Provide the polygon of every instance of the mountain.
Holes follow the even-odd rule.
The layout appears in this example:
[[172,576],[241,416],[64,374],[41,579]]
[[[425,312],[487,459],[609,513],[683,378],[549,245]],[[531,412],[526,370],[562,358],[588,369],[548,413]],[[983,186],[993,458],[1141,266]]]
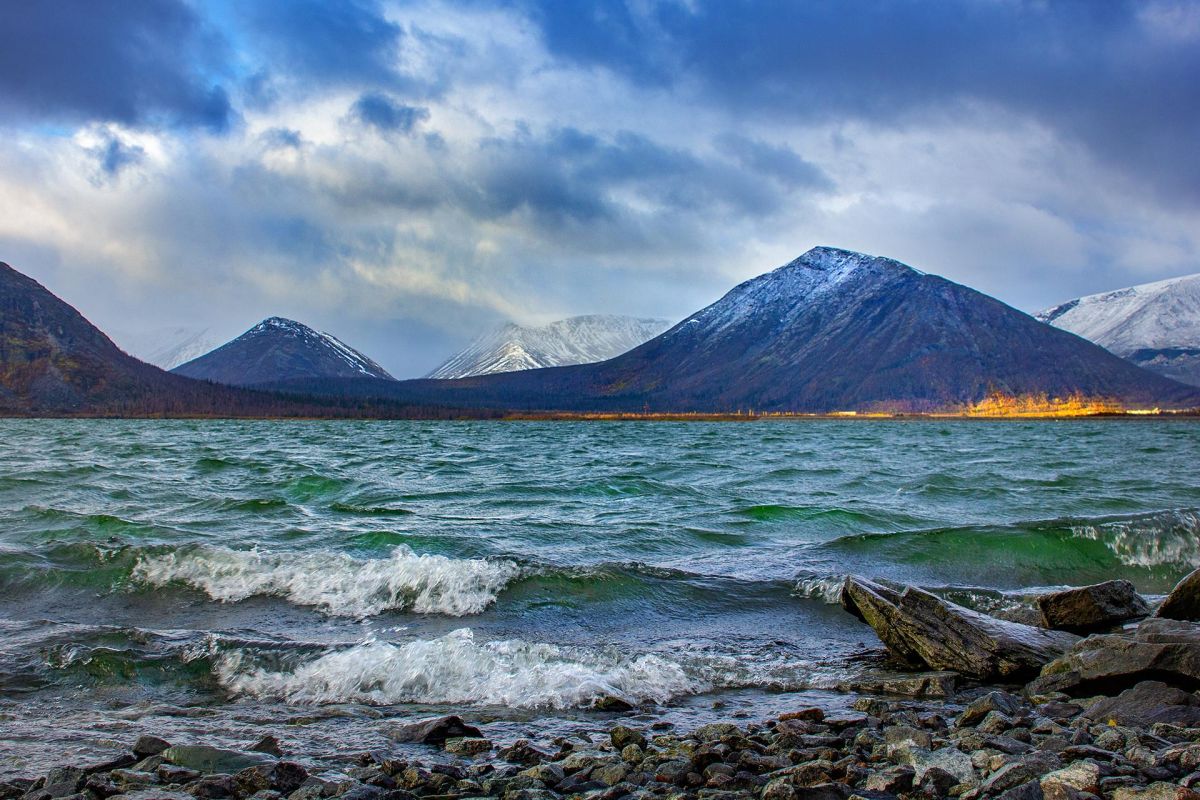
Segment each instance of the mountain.
[[[276,393],[235,388],[174,375],[126,354],[75,309],[29,277],[0,262],[0,416],[217,417],[432,418],[463,417],[463,410],[385,401],[368,403],[352,398]],[[469,416],[490,416],[484,410]]]
[[261,322],[237,338],[214,350],[175,368],[173,372],[187,377],[229,385],[246,386],[301,379],[373,378],[393,380],[392,376],[375,362],[330,334],[319,332],[298,322],[278,317],[271,317]]
[[141,360],[169,371],[210,351],[221,344],[206,327],[168,326],[137,332],[118,330],[112,331],[112,338],[126,352]]
[[165,414],[191,411],[197,413],[230,413],[240,402],[226,389],[214,388],[170,374],[127,355],[79,313],[35,281],[0,262],[0,411],[7,413]]
[[1200,392],[1144,370],[1079,337],[1043,323],[984,294],[893,260],[820,246],[780,268],[740,284],[721,299],[628,353],[600,363],[480,376],[452,381],[351,382],[336,389],[344,395],[377,396],[471,407],[554,410],[695,411],[720,412],[738,410],[819,412],[882,409],[915,411],[954,407],[980,400],[992,391],[1065,397],[1077,393],[1140,405],[1189,407],[1200,404]]
[[540,368],[597,362],[607,360],[630,350],[670,327],[669,321],[612,315],[585,315],[572,317],[538,327],[522,326],[510,323],[480,337],[425,377],[439,379],[449,379]]
[[1079,298],[1038,313],[1038,319],[1081,336],[1149,370],[1192,385],[1200,385],[1200,273]]

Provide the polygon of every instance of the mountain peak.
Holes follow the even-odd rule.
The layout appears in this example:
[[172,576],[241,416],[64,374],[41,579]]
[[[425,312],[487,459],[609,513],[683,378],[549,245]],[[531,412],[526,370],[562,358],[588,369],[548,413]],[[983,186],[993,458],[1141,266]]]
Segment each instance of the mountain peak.
[[381,378],[391,380],[392,376],[374,361],[331,334],[318,331],[302,323],[282,317],[275,316],[265,319],[234,340],[202,356],[179,366],[171,371],[190,377],[241,386],[314,378]]
[[510,322],[478,338],[466,348],[453,356],[429,374],[430,378],[449,379],[496,373],[603,361],[632,349],[669,327],[668,321],[599,314],[572,317],[540,326],[521,326]]
[[1171,378],[1200,386],[1200,274],[1192,274],[1077,298],[1035,314],[1038,319],[1088,339],[1137,364]]

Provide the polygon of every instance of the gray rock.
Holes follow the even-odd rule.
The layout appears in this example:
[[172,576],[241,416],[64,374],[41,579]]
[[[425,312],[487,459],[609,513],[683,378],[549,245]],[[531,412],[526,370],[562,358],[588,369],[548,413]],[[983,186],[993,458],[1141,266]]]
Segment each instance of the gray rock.
[[1024,707],[1023,701],[1015,695],[1002,691],[993,691],[971,702],[955,720],[955,725],[960,728],[976,725],[991,713],[999,712],[1009,717],[1014,717],[1021,713]]
[[153,788],[143,788],[117,795],[112,796],[109,800],[195,800],[193,795],[180,791],[171,791]]
[[554,763],[546,763],[534,766],[519,773],[520,776],[532,778],[540,782],[544,785],[552,787],[557,785],[562,782],[565,776],[564,768],[558,764]]
[[61,798],[75,794],[84,786],[87,776],[83,769],[67,766],[52,769],[47,773],[44,784],[41,790],[44,796],[55,798]]
[[231,775],[223,774],[210,774],[202,777],[186,785],[184,791],[201,800],[219,800],[233,797],[236,793],[236,785]]
[[132,748],[132,752],[139,760],[150,756],[158,755],[170,747],[169,743],[163,739],[150,735],[143,735],[138,738]]
[[418,720],[397,726],[388,731],[388,736],[397,742],[410,742],[442,745],[448,738],[465,737],[482,737],[481,730],[464,722],[461,718],[455,715],[447,715],[439,717]]
[[473,757],[490,751],[493,746],[491,741],[485,738],[475,737],[458,737],[447,739],[444,746],[446,751],[454,755],[466,757]]
[[527,739],[518,739],[510,746],[499,750],[498,755],[501,759],[518,764],[531,765],[551,760],[551,754],[534,747]]
[[1045,775],[1062,767],[1062,760],[1052,753],[1035,752],[1026,756],[1020,757],[1002,766],[988,777],[980,787],[984,794],[999,794],[1029,782],[1038,781]]
[[231,750],[202,745],[169,746],[160,756],[167,762],[204,773],[236,773],[246,768],[260,764],[273,764],[276,759],[265,754]]
[[1082,714],[1085,718],[1103,723],[1114,722],[1119,725],[1147,727],[1155,723],[1166,723],[1183,726],[1200,725],[1200,700],[1193,694],[1168,685],[1159,681],[1142,681],[1113,698],[1102,699],[1089,706]]
[[1191,621],[1200,621],[1200,569],[1197,569],[1182,579],[1174,588],[1155,612],[1155,617]]
[[640,747],[644,747],[646,743],[644,735],[638,730],[622,725],[618,725],[610,730],[610,740],[613,746],[619,751],[629,744],[634,744]]
[[266,735],[247,749],[251,752],[259,752],[278,757],[283,757],[284,753],[279,739],[272,735]]
[[1100,790],[1100,783],[1103,773],[1099,764],[1087,761],[1076,761],[1063,768],[1046,773],[1040,780],[1044,795],[1049,800],[1065,800],[1072,796],[1072,792],[1084,792],[1097,795]]
[[906,793],[913,790],[915,771],[911,766],[901,765],[871,772],[864,784],[865,788],[872,791],[884,792],[895,795]]
[[1037,673],[1044,665],[1061,655],[1079,639],[1075,635],[1000,620],[942,600],[920,589],[910,586],[899,592],[851,575],[845,582],[841,597],[842,606],[872,627],[891,654],[909,666],[951,670],[980,679],[1010,678]]
[[1061,657],[1046,665],[1039,676],[1025,688],[1028,695],[1041,695],[1053,690],[1084,697],[1096,687],[1125,689],[1143,680],[1159,680],[1172,685],[1187,687],[1200,684],[1200,624],[1169,619],[1151,618],[1140,623],[1132,636],[1121,634],[1093,635],[1079,642]]
[[945,670],[905,675],[862,676],[838,683],[838,690],[845,693],[896,695],[911,697],[944,698],[952,696],[955,692],[958,678],[958,673]]
[[1131,786],[1119,787],[1113,790],[1111,796],[1113,800],[1200,800],[1200,794],[1193,790],[1179,785],[1165,782],[1157,782],[1143,788]]
[[936,766],[955,776],[960,784],[974,785],[979,781],[970,757],[954,747],[946,747],[931,751],[914,745],[901,745],[890,756],[896,763],[913,767],[915,783],[919,784],[926,770]]
[[1038,780],[1032,780],[1006,790],[996,795],[996,800],[1044,800],[1044,793]]
[[1113,580],[1099,584],[1042,595],[1036,601],[1046,626],[1050,628],[1084,633],[1109,629],[1117,623],[1149,616],[1150,608],[1131,583],[1124,580]]

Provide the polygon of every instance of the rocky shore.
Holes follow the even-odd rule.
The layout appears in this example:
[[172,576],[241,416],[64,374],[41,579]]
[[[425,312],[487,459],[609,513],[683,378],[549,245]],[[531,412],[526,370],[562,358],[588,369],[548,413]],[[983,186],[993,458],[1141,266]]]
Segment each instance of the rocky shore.
[[105,763],[60,766],[41,776],[0,783],[0,800],[322,800],[393,800],[492,797],[508,800],[554,800],[558,798],[693,797],[714,800],[831,800],[905,798],[1007,798],[1011,800],[1182,800],[1200,795],[1200,569],[1183,580],[1154,613],[1128,583],[1119,581],[1043,596],[1025,622],[986,616],[916,589],[848,578],[841,604],[875,630],[893,660],[911,672],[898,678],[844,686],[860,695],[848,712],[802,707],[769,721],[744,725],[717,722],[682,735],[652,724],[642,728],[624,725],[555,741],[551,749],[520,740],[499,748],[471,723],[454,716],[389,724],[392,740],[426,746],[428,754],[413,758],[386,752],[365,752],[339,770],[309,771],[301,754],[291,754],[272,736],[239,751],[140,737],[127,752]]

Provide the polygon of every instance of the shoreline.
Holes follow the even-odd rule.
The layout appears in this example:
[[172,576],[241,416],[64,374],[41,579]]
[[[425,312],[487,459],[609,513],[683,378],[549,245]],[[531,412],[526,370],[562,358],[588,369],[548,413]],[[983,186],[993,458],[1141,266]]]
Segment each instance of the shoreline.
[[476,415],[436,417],[408,416],[287,416],[137,415],[77,414],[48,415],[44,414],[21,414],[0,411],[0,420],[58,421],[69,420],[237,422],[356,422],[381,423],[402,421],[459,423],[467,422],[798,422],[858,421],[865,422],[1037,422],[1134,421],[1200,421],[1200,408],[1176,411],[1105,413],[1068,415],[1054,414],[990,415],[945,413],[941,412],[919,413],[834,412],[830,413],[694,413],[688,412],[638,413],[548,412],[499,412],[483,411]]
[[377,720],[390,745],[316,767],[317,754],[293,754],[275,732],[239,751],[195,742],[169,742],[148,731],[107,761],[61,764],[44,774],[0,781],[0,800],[370,800],[498,798],[502,800],[693,798],[700,800],[934,800],[938,798],[1028,800],[1200,800],[1200,672],[1200,569],[1186,576],[1155,610],[1124,580],[1039,595],[1035,625],[968,610],[911,586],[886,585],[851,576],[842,584],[841,607],[874,629],[897,670],[838,687],[848,705],[800,704],[770,719],[749,722],[732,716],[682,732],[614,696],[593,707],[612,716],[550,741],[488,739],[488,724],[470,714]]
[[553,800],[557,798],[688,797],[728,800],[760,797],[764,800],[930,798],[1112,798],[1122,800],[1199,797],[1200,729],[1158,723],[1143,725],[1088,718],[1086,705],[1063,696],[1022,697],[1016,685],[970,687],[943,699],[859,693],[847,711],[803,705],[777,718],[753,722],[732,719],[677,733],[642,719],[597,726],[593,732],[557,738],[549,748],[520,739],[500,746],[470,721],[456,716],[381,721],[404,750],[364,752],[327,769],[305,767],[305,755],[288,752],[285,729],[239,751],[192,742],[167,742],[148,731],[111,759],[94,763],[64,763],[45,774],[0,781],[0,798],[95,800],[261,800],[343,798],[350,800],[493,797],[505,800]]

